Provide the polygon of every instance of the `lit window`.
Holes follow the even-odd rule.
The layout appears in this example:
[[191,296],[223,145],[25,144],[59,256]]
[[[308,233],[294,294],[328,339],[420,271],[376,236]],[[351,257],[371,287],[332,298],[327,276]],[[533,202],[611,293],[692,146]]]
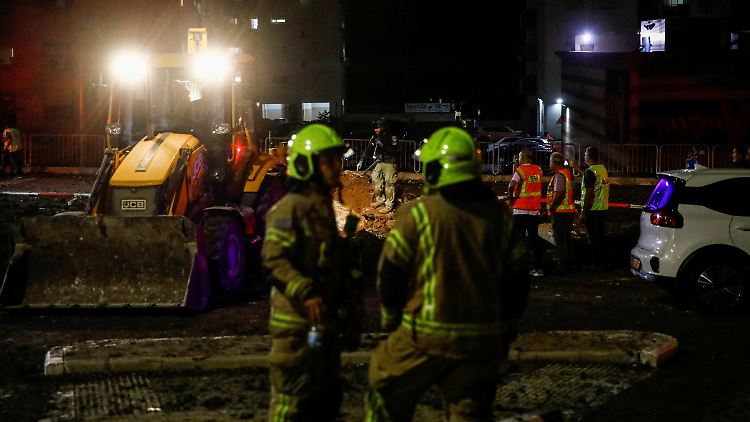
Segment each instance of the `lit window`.
[[233,25],[237,25],[238,23],[238,19],[236,18],[229,18],[229,23]]
[[330,103],[324,102],[326,103],[302,103],[303,115],[303,121],[309,121],[318,120],[322,118],[326,113],[330,113]]
[[230,54],[242,54],[242,48],[240,47],[228,47],[227,50]]
[[685,5],[684,0],[664,0],[664,4],[669,7],[675,7]]
[[258,30],[259,26],[259,18],[255,17],[250,19],[250,26],[252,30]]
[[284,18],[272,18],[271,21],[272,24],[281,24],[286,23],[286,19]]
[[274,120],[275,119],[280,119],[284,118],[284,104],[262,104],[262,118]]

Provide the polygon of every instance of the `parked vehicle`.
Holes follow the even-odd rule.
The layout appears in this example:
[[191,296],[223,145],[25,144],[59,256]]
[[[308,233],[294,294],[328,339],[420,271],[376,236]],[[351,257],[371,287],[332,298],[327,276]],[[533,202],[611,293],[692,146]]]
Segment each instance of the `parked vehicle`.
[[532,162],[540,166],[544,171],[549,170],[549,157],[553,151],[552,143],[544,138],[536,137],[507,137],[501,139],[493,144],[488,145],[486,149],[487,158],[486,162],[492,163],[493,167],[493,172],[505,174],[509,174],[513,172],[514,166],[517,161],[519,152],[523,149],[527,148],[532,151]]
[[641,214],[640,223],[640,236],[637,244],[631,251],[631,273],[641,278],[652,281],[666,281],[668,286],[678,287],[676,292],[683,293],[701,310],[716,313],[726,313],[738,310],[746,301],[745,297],[750,281],[750,210],[743,197],[750,189],[750,169],[709,169],[699,166],[694,170],[683,170],[658,173],[659,180]]
[[476,142],[495,142],[503,138],[510,137],[521,137],[527,135],[522,131],[513,129],[507,126],[487,126],[485,127],[480,127],[475,131],[474,138]]

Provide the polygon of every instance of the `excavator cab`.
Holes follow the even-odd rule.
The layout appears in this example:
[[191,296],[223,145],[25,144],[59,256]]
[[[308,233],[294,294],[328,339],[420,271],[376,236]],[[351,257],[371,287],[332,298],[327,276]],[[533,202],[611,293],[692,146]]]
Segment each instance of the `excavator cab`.
[[[212,306],[219,295],[234,295],[260,282],[259,257],[265,212],[284,194],[284,163],[277,158],[263,153],[247,128],[235,119],[235,94],[231,73],[216,71],[222,65],[218,58],[176,54],[151,55],[140,72],[129,69],[129,75],[143,75],[140,85],[122,86],[120,90],[112,89],[107,126],[107,144],[85,212],[23,218],[15,241],[15,248],[0,287],[0,303],[5,307],[74,307],[167,306],[203,310]],[[235,69],[250,59],[245,56],[229,58],[226,69]],[[198,76],[194,68],[202,62],[209,74]]]

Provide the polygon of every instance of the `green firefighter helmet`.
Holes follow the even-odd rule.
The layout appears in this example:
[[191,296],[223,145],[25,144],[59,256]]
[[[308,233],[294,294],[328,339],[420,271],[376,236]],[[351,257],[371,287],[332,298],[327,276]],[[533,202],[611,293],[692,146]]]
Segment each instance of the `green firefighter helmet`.
[[313,175],[315,170],[313,157],[323,151],[336,150],[343,152],[346,148],[344,143],[334,130],[325,125],[316,123],[308,125],[292,136],[292,138],[289,142],[288,167],[288,176],[295,179],[302,180],[309,180]]
[[425,142],[418,152],[419,157],[422,162],[423,171],[425,182],[429,188],[437,189],[450,185],[474,179],[480,177],[480,168],[473,139],[466,131],[457,127],[445,127],[434,132]]

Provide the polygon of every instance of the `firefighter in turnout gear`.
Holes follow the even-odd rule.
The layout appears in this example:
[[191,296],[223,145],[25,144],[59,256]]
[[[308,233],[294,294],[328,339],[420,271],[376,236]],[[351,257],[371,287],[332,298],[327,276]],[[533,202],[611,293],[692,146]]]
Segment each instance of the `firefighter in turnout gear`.
[[[340,187],[341,159],[345,146],[337,134],[329,127],[319,124],[311,124],[299,131],[289,144],[288,173],[290,180],[289,192],[267,213],[267,229],[262,251],[264,268],[269,274],[272,282],[270,328],[272,347],[269,357],[272,394],[268,420],[277,421],[317,420],[322,421],[334,419],[338,414],[341,402],[340,357],[342,348],[351,348],[342,337],[347,321],[358,320],[357,310],[351,306],[350,291],[353,287],[348,262],[346,240],[339,235],[334,216],[331,189]],[[356,332],[354,343],[360,337]]]
[[429,387],[437,384],[441,388],[451,420],[491,420],[500,364],[506,359],[509,345],[516,335],[516,325],[528,296],[528,274],[526,270],[525,249],[520,232],[514,231],[507,207],[498,201],[494,192],[481,183],[479,162],[472,137],[461,128],[447,127],[433,133],[418,153],[422,162],[427,193],[419,199],[404,205],[397,211],[395,225],[388,235],[379,260],[377,285],[380,298],[383,329],[392,333],[377,348],[370,362],[366,414],[367,420],[411,420],[418,400]]

